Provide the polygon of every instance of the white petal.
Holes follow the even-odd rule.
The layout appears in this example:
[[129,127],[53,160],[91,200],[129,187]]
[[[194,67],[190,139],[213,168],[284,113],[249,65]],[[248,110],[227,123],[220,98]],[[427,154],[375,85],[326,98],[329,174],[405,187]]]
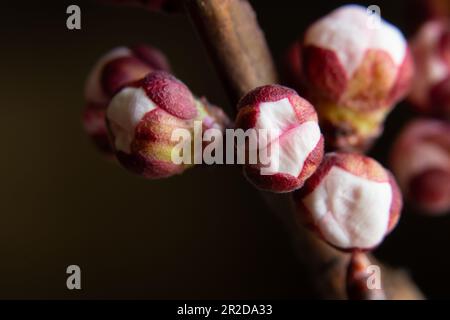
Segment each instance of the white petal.
[[267,129],[269,136],[275,139],[281,134],[290,128],[294,126],[298,125],[299,121],[293,108],[288,98],[285,98],[280,100],[272,102],[263,102],[259,104],[259,112],[257,121],[255,125],[255,129]]
[[[288,98],[284,98],[277,101],[260,103],[259,108],[260,108],[258,118],[255,127],[256,130],[266,129],[269,137],[268,142],[272,141],[268,146],[271,154],[270,165],[266,168],[262,174],[267,175],[272,175],[278,173],[288,174],[297,177],[301,172],[303,168],[305,160],[316,146],[320,139],[320,129],[317,122],[309,121],[301,124]],[[265,144],[260,144],[260,148],[264,148]]]
[[388,182],[375,182],[354,175],[334,165],[313,192],[303,199],[305,206],[312,214],[315,223],[328,241],[340,248],[370,248],[380,243],[387,231],[389,221],[392,198],[392,188]]
[[270,168],[264,172],[269,175],[278,173],[287,174],[298,177],[303,169],[304,163],[319,141],[321,136],[320,129],[316,121],[308,121],[290,130],[277,140],[271,143],[270,146],[272,148],[271,153],[276,148],[275,144],[278,144],[278,153],[272,154]]
[[134,137],[136,126],[144,116],[144,115],[153,110],[156,109],[156,105],[147,96],[143,89],[139,88],[132,88],[128,87],[123,89],[112,99],[107,111],[107,117],[111,124],[111,129],[115,137],[115,141],[114,141],[116,149],[130,154],[130,145]]

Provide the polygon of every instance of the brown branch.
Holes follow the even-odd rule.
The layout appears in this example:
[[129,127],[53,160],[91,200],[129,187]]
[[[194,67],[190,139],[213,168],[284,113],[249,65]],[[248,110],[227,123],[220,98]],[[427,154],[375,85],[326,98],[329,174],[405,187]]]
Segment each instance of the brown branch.
[[[243,94],[258,86],[277,82],[277,77],[272,58],[263,34],[257,22],[255,14],[247,0],[185,0],[185,5],[194,25],[198,31],[207,48],[216,68],[225,84],[231,100],[234,105]],[[343,299],[347,297],[345,289],[345,277],[350,255],[339,251],[329,246],[305,229],[297,224],[295,218],[295,211],[292,204],[292,197],[288,194],[277,194],[262,192],[263,196],[270,206],[283,221],[292,237],[300,260],[306,267],[310,276],[314,279],[319,295],[324,298]],[[388,298],[413,299],[422,299],[423,296],[406,274],[383,266],[385,277],[385,290]]]
[[258,86],[277,82],[277,78],[275,68],[263,34],[258,25],[255,14],[251,6],[247,1],[225,0],[210,0],[204,1],[186,0],[186,6],[193,22],[201,36],[203,41],[207,48],[217,70],[224,83],[231,101],[235,105],[239,98],[250,90]]

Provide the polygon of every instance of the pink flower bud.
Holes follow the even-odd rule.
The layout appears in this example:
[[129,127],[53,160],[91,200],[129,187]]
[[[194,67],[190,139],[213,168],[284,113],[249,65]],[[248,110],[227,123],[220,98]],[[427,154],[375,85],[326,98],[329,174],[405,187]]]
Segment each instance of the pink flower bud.
[[327,153],[320,167],[316,171],[306,182],[304,187],[295,192],[294,197],[300,220],[318,234],[327,242],[333,246],[345,250],[366,250],[371,249],[379,245],[387,234],[391,231],[398,221],[402,205],[402,199],[396,183],[390,173],[374,160],[368,157],[354,153]]
[[238,114],[236,120],[236,127],[245,130],[254,129],[258,142],[253,149],[248,151],[256,151],[261,157],[261,151],[268,157],[267,161],[259,161],[252,163],[247,160],[244,166],[244,172],[249,181],[261,189],[276,192],[288,192],[300,188],[321,162],[323,155],[323,139],[317,121],[317,115],[312,105],[297,94],[294,90],[278,85],[266,85],[253,90],[243,97],[238,104]]
[[87,104],[83,113],[83,123],[86,131],[100,150],[108,154],[112,154],[112,149],[109,145],[108,140],[107,130],[105,122],[105,112],[108,104],[113,95],[125,84],[142,78],[150,72],[156,70],[168,70],[170,67],[164,55],[158,50],[149,46],[143,45],[138,45],[131,47],[119,47],[112,50],[101,58],[95,65],[87,79],[85,89],[85,97]]
[[380,270],[379,266],[372,265],[366,254],[362,252],[354,252],[352,255],[347,272],[347,289],[348,299],[353,300],[385,300],[386,297],[381,284],[381,271],[380,274],[375,273]]
[[172,158],[172,151],[180,142],[172,140],[172,135],[175,129],[185,129],[190,135],[189,139],[194,139],[194,121],[201,121],[203,126],[209,128],[213,127],[223,129],[223,123],[227,118],[213,106],[209,105],[205,99],[196,99],[183,83],[168,73],[161,71],[154,71],[144,78],[122,88],[112,99],[107,110],[107,123],[111,133],[112,140],[119,162],[126,168],[133,172],[150,179],[164,178],[181,173],[193,164],[193,159],[188,163],[175,163]]
[[390,160],[392,169],[399,182],[401,189],[408,198],[426,212],[433,214],[441,214],[450,212],[450,124],[443,121],[420,119],[412,122],[405,127],[402,131],[392,147]]
[[419,112],[430,115],[445,117],[450,119],[450,22],[443,20],[428,21],[421,27],[416,35],[411,41],[411,46],[416,66],[416,76],[413,82],[413,87],[409,99]]
[[375,20],[367,14],[366,8],[355,5],[347,5],[333,11],[310,26],[304,35],[301,60],[290,58],[296,63],[302,61],[302,76],[308,89],[308,97],[317,109],[326,141],[334,147],[342,149],[364,149],[380,134],[383,120],[396,102],[408,92],[413,67],[406,40],[396,27],[383,20]]

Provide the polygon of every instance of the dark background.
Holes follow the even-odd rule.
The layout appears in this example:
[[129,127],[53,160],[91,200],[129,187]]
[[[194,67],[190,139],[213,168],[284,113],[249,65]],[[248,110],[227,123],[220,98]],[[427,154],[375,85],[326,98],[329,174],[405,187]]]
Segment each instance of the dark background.
[[[266,207],[258,192],[244,180],[236,167],[196,168],[178,177],[157,181],[147,181],[132,175],[100,156],[82,130],[80,115],[84,103],[82,93],[85,77],[97,58],[114,46],[147,42],[166,52],[177,76],[189,85],[193,92],[206,95],[213,102],[231,110],[222,88],[202,46],[186,17],[158,15],[134,8],[109,6],[91,1],[5,2],[1,3],[0,36],[1,55],[0,162],[0,298],[313,298],[310,282],[296,258],[288,236],[280,223]],[[377,255],[394,266],[406,266],[428,297],[448,297],[450,261],[447,247],[450,243],[450,217],[432,218],[421,216],[407,207],[399,226],[377,251]],[[337,1],[271,1],[253,0],[253,4],[274,56],[278,60],[289,43],[299,36],[308,24],[342,3]],[[393,136],[411,115],[401,103],[388,119],[385,132],[371,154],[384,163]],[[409,34],[412,11],[408,1],[376,1],[363,4],[379,4],[383,17],[393,22]],[[82,273],[82,291],[66,290],[66,267],[71,264],[81,265]],[[66,9],[69,4],[79,4],[82,14],[82,31],[66,30]]]

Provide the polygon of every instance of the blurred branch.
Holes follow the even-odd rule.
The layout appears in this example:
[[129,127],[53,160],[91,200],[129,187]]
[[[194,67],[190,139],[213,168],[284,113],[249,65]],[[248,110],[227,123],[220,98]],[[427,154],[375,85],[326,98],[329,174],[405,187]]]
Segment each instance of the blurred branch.
[[[193,23],[206,46],[217,70],[224,83],[233,105],[235,105],[240,97],[252,89],[258,86],[277,82],[277,76],[272,58],[262,31],[257,22],[255,13],[247,0],[185,0],[185,5]],[[295,214],[290,194],[277,194],[262,192],[263,196],[270,206],[278,215],[282,219],[294,241],[297,254],[313,279],[319,294],[322,298],[346,299],[345,280],[350,254],[341,252],[324,243],[308,231],[296,223]],[[385,288],[386,293],[389,298],[405,299],[422,299],[423,296],[406,274],[398,272],[383,266],[386,281]]]

